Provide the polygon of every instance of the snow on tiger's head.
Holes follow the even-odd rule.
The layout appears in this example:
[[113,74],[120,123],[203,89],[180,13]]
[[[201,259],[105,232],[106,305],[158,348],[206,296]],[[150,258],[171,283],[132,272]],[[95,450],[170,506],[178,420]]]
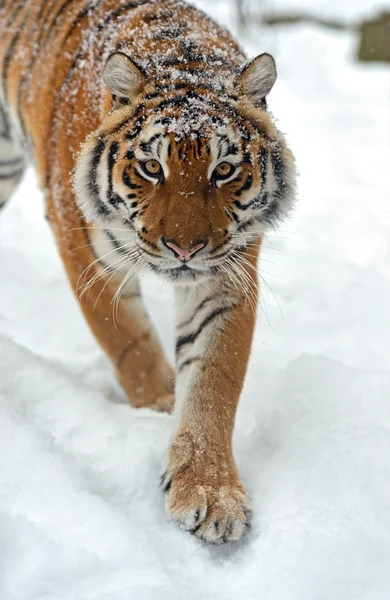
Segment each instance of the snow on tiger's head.
[[107,62],[102,76],[112,95],[113,107],[99,130],[88,137],[79,155],[75,173],[75,190],[79,206],[88,220],[110,229],[121,227],[129,229],[129,248],[136,243],[149,267],[173,280],[186,282],[209,278],[230,256],[258,238],[266,228],[275,225],[292,207],[295,189],[294,159],[282,136],[275,127],[266,108],[266,98],[276,78],[275,62],[270,55],[264,54],[247,63],[226,82],[222,91],[198,79],[195,83],[183,72],[170,71],[171,84],[161,91],[142,69],[123,53],[114,53]]

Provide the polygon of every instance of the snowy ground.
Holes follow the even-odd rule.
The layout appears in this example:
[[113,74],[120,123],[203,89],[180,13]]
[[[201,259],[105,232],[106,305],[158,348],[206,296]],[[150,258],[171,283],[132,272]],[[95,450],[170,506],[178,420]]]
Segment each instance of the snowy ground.
[[[252,534],[241,545],[211,549],[167,522],[157,484],[161,457],[170,433],[170,416],[129,409],[105,359],[88,330],[69,289],[42,211],[41,200],[31,171],[1,217],[0,500],[0,597],[5,600],[242,600],[387,600],[390,596],[390,223],[388,177],[389,163],[389,77],[385,67],[359,65],[352,60],[356,41],[349,34],[329,32],[310,26],[272,30],[264,35],[265,43],[248,37],[248,52],[268,50],[276,54],[280,78],[269,101],[296,154],[300,172],[300,200],[294,219],[266,241],[261,270],[265,281],[251,363],[237,421],[234,445],[238,466],[253,501],[254,517]],[[147,301],[172,354],[172,310],[168,291],[162,301],[159,284],[150,281],[146,286]],[[214,9],[225,20],[223,4],[215,3]]]

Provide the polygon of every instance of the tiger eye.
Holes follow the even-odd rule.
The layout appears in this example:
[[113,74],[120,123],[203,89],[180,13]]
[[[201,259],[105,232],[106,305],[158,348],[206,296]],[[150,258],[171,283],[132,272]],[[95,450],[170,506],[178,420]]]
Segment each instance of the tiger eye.
[[161,169],[160,163],[156,160],[151,159],[145,162],[144,165],[145,170],[151,175],[155,175],[159,173]]
[[215,170],[218,175],[224,177],[226,176],[232,171],[233,167],[230,163],[224,162],[222,162],[217,166]]

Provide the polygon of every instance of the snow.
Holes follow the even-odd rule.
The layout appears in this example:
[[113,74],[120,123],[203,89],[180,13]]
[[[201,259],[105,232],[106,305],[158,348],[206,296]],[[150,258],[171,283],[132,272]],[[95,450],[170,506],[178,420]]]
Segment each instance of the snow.
[[[245,11],[247,11],[252,15],[280,15],[284,14],[301,15],[309,16],[344,23],[348,25],[353,25],[358,24],[360,20],[374,18],[383,12],[389,12],[389,0],[344,0],[341,2],[337,0],[241,0]],[[235,0],[213,0],[213,10],[219,12],[219,18],[231,19],[231,14],[234,9],[236,4]],[[210,0],[197,0],[196,4],[200,6],[205,10],[210,11]]]
[[[210,549],[167,521],[157,483],[161,461],[170,433],[170,416],[129,408],[105,358],[89,332],[70,291],[47,224],[42,215],[42,203],[32,171],[1,215],[0,478],[0,597],[5,600],[140,600],[267,599],[281,600],[384,600],[390,597],[390,360],[389,349],[390,264],[388,71],[384,66],[360,65],[353,58],[357,40],[352,35],[305,25],[274,29],[265,35],[267,47],[248,36],[247,53],[274,52],[280,76],[270,96],[270,105],[295,152],[300,173],[300,198],[293,220],[266,240],[260,272],[265,280],[249,372],[238,414],[234,442],[238,467],[254,504],[253,532],[240,544]],[[170,293],[156,281],[145,283],[146,300],[171,356],[173,344],[173,317]]]

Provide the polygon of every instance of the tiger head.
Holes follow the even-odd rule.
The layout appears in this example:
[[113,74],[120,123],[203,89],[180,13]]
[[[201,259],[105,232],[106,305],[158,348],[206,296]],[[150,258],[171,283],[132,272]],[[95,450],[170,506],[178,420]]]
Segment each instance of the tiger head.
[[127,252],[130,260],[135,257],[145,267],[175,282],[185,284],[207,280],[225,270],[230,261],[239,259],[240,253],[269,227],[274,225],[291,209],[295,188],[294,159],[282,136],[273,123],[267,108],[265,99],[276,79],[275,63],[270,55],[264,53],[234,73],[223,91],[186,81],[174,81],[170,91],[158,91],[145,72],[123,53],[114,53],[107,61],[103,73],[113,106],[97,131],[89,136],[83,146],[77,161],[74,180],[77,201],[87,220],[104,227],[114,239],[119,228],[121,253]]

